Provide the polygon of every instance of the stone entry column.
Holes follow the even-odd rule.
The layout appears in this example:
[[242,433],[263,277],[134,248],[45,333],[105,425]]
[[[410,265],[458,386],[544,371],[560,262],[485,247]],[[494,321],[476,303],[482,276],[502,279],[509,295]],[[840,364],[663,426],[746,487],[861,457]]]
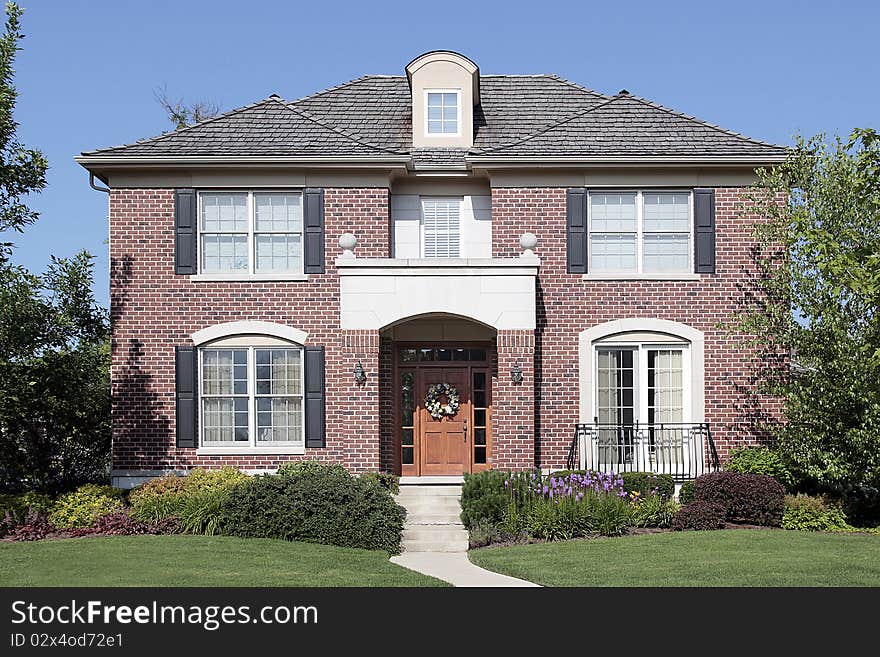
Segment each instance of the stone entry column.
[[[532,468],[535,463],[535,381],[534,377],[535,339],[533,330],[520,330],[502,329],[497,331],[497,376],[493,380],[493,406],[492,423],[493,433],[492,468],[502,470]],[[513,371],[518,367],[521,372],[521,382],[513,381]]]

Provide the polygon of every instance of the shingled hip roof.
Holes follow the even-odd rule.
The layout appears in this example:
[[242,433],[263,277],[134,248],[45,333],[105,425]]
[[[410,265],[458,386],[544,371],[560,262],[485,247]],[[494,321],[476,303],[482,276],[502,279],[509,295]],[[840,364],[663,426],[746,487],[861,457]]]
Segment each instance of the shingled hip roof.
[[738,158],[770,162],[783,158],[787,148],[754,140],[628,94],[605,96],[552,75],[520,76],[484,75],[481,79],[481,103],[474,111],[474,146],[470,149],[412,149],[411,97],[405,76],[366,76],[292,102],[274,96],[192,126],[131,144],[84,152],[78,160],[82,163],[171,158],[249,158],[406,160],[415,168],[462,168],[472,159],[482,161],[518,159],[683,158]]

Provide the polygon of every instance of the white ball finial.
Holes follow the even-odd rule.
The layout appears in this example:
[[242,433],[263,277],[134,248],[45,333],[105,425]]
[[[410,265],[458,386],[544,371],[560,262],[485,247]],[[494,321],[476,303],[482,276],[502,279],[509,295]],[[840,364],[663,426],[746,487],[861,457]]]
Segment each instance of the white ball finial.
[[535,255],[534,250],[537,244],[537,237],[532,233],[526,232],[521,235],[519,241],[520,247],[524,250],[520,257],[531,257]]
[[354,234],[350,233],[343,233],[340,237],[338,243],[343,252],[340,257],[355,257],[353,252],[357,244],[357,240]]

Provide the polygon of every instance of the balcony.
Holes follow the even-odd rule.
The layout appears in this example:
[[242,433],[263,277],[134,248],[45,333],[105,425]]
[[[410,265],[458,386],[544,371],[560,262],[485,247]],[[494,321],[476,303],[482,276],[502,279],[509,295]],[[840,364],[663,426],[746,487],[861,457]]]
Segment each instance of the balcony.
[[354,235],[346,234],[339,239],[342,252],[335,262],[340,279],[340,298],[341,328],[353,330],[381,329],[408,318],[439,313],[469,318],[496,329],[534,329],[536,318],[535,283],[540,261],[533,251],[536,241],[533,235],[525,234],[519,242],[524,252],[517,258],[438,258],[408,259],[386,258],[359,258],[353,254],[357,243]]
[[683,481],[719,469],[719,461],[708,423],[606,424],[576,424],[576,431],[569,450],[567,465],[568,469],[589,469],[616,473],[629,471],[671,475],[675,481]]

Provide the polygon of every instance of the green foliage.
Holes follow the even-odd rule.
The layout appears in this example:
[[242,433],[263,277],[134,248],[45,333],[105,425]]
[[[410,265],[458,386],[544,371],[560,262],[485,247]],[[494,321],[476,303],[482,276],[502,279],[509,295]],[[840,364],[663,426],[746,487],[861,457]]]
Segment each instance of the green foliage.
[[232,488],[245,483],[251,478],[231,466],[215,470],[195,469],[185,476],[169,475],[152,479],[129,493],[132,517],[143,522],[155,523],[168,518],[178,518],[184,531],[191,533],[215,534],[219,529],[218,519],[222,505]]
[[[855,130],[846,142],[838,138],[827,144],[822,136],[799,141],[783,164],[759,173],[759,181],[743,211],[767,219],[756,226],[756,273],[744,295],[746,306],[734,322],[745,338],[745,346],[754,348],[764,366],[759,391],[780,396],[784,400],[785,422],[766,422],[766,428],[776,439],[778,453],[797,481],[798,488],[837,492],[852,498],[863,497],[880,512],[880,405],[880,140],[876,130]],[[787,354],[793,354],[793,367],[787,367]]]
[[741,447],[731,451],[728,461],[725,465],[725,470],[745,474],[760,474],[772,476],[783,485],[786,489],[791,490],[794,485],[794,481],[788,469],[777,452],[766,447]]
[[395,496],[399,491],[399,476],[391,473],[383,472],[368,472],[362,474],[361,478],[368,481],[371,481],[381,486]]
[[0,494],[0,521],[8,514],[15,520],[21,521],[30,509],[41,514],[47,515],[51,509],[53,502],[51,497],[45,494],[30,491],[19,495]]
[[678,497],[679,501],[682,505],[688,504],[694,500],[694,480],[688,480],[683,482],[680,488]]
[[852,527],[848,524],[843,509],[838,506],[828,503],[825,499],[802,494],[786,496],[784,512],[781,525],[785,529],[807,531],[823,531],[827,532],[840,531],[854,531]]
[[622,478],[624,490],[630,493],[638,492],[641,495],[646,496],[656,493],[667,499],[673,498],[674,492],[674,482],[672,476],[667,474],[657,474],[646,472],[622,472],[618,475]]
[[469,529],[479,524],[489,524],[496,525],[501,522],[504,517],[509,498],[504,485],[506,473],[496,470],[486,470],[475,474],[465,474],[461,497],[461,520],[465,527]]
[[700,476],[695,480],[694,489],[695,501],[718,503],[725,508],[727,519],[732,522],[772,526],[780,526],[784,505],[785,490],[776,479],[767,475],[751,474],[742,474],[731,472],[717,472]]
[[111,487],[91,484],[85,484],[73,492],[60,496],[54,503],[49,514],[49,521],[51,525],[59,529],[82,528],[91,526],[95,521],[103,516],[120,511],[124,508],[123,497],[125,492]]
[[477,522],[468,530],[469,536],[469,548],[473,549],[493,544],[522,541],[525,538],[523,534],[511,534],[507,532],[500,526],[492,523],[484,522]]
[[703,531],[719,529],[724,525],[726,511],[724,506],[715,502],[696,500],[681,507],[673,519],[671,526],[675,531],[690,530]]
[[342,466],[303,462],[280,468],[278,474],[254,477],[248,484],[232,488],[222,508],[219,523],[223,534],[245,537],[275,538],[361,548],[385,550],[393,554],[399,552],[404,513],[387,490],[371,481],[352,476]]
[[587,497],[590,501],[588,506],[592,520],[592,530],[602,536],[618,536],[624,534],[632,524],[632,508],[627,499],[613,494],[597,494]]
[[670,526],[675,515],[682,506],[670,498],[665,497],[659,494],[640,497],[633,507],[632,520],[635,527],[651,527],[666,528]]

